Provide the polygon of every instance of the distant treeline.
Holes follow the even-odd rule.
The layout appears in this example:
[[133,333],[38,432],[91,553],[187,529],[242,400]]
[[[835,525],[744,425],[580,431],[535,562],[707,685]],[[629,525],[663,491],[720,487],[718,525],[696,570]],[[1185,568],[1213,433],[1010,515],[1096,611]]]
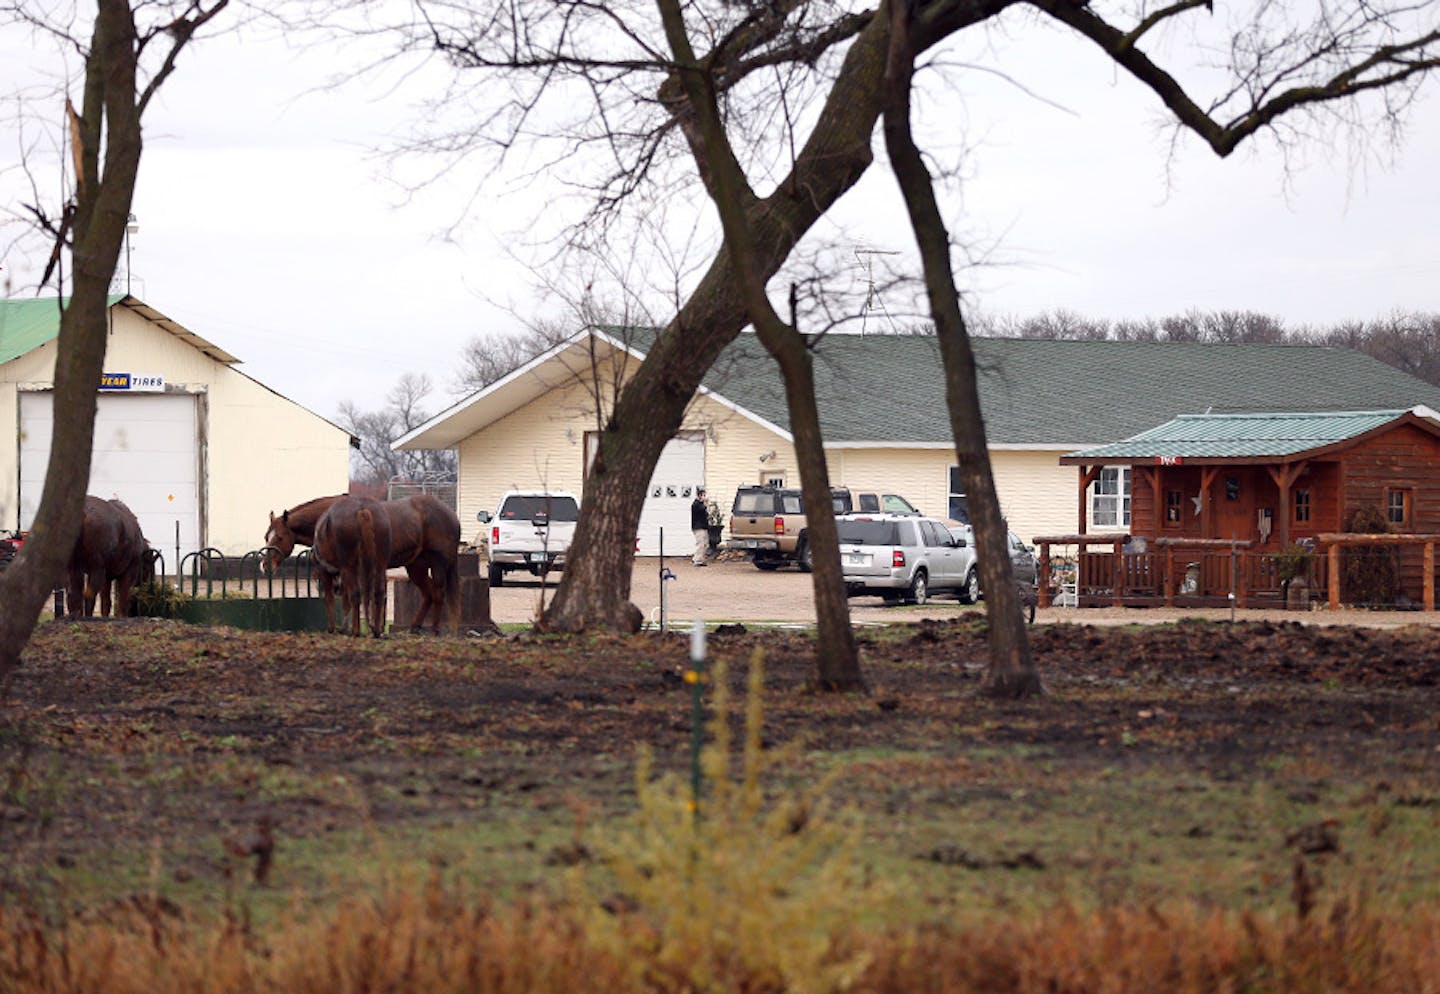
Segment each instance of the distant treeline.
[[1063,340],[1163,341],[1226,344],[1256,343],[1326,345],[1356,349],[1434,385],[1440,386],[1440,313],[1397,313],[1379,320],[1346,322],[1320,327],[1305,325],[1289,326],[1274,316],[1247,311],[1191,311],[1172,317],[1116,320],[1094,319],[1061,309],[1027,318],[981,316],[969,323],[972,335]]

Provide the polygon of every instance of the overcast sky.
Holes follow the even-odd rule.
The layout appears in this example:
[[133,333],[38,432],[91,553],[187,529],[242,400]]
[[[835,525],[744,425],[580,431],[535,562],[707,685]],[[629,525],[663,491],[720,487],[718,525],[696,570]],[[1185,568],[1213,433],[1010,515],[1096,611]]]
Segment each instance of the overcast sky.
[[[443,409],[462,344],[477,332],[520,331],[521,321],[497,301],[529,317],[555,308],[530,296],[535,279],[509,252],[537,217],[560,209],[539,188],[485,201],[452,240],[441,236],[461,215],[475,178],[459,174],[407,202],[371,153],[411,112],[400,96],[372,85],[313,92],[344,54],[292,50],[279,41],[225,37],[190,50],[149,113],[130,253],[134,295],[240,358],[243,372],[331,419],[344,399],[372,409],[403,372],[428,373],[437,385],[430,410]],[[1277,154],[1261,145],[1222,161],[1192,141],[1171,161],[1157,103],[1080,43],[1053,37],[1006,43],[1006,66],[1034,95],[982,74],[926,111],[954,120],[973,149],[951,227],[969,244],[988,247],[988,265],[959,274],[974,303],[991,313],[1023,316],[1060,308],[1099,318],[1160,317],[1193,309],[1253,309],[1295,324],[1378,318],[1398,309],[1437,311],[1440,125],[1434,97],[1414,115],[1406,144],[1392,167],[1373,155],[1355,164],[1346,147],[1316,148],[1288,174]],[[912,244],[891,178],[877,165],[835,218],[858,249],[907,251]],[[9,212],[27,194],[14,169],[15,131],[6,126],[0,180]],[[38,278],[35,257],[10,252],[0,275],[18,290]],[[0,38],[0,66],[36,65],[33,50]]]

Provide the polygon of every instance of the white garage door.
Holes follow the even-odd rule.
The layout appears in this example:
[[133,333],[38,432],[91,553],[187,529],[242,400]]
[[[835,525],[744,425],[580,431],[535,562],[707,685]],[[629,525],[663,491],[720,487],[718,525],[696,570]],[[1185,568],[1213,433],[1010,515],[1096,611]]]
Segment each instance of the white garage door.
[[696,432],[676,437],[669,442],[663,451],[652,477],[640,518],[638,551],[640,555],[654,556],[660,554],[661,529],[663,529],[665,556],[692,555],[695,543],[690,529],[690,510],[697,486],[703,483],[705,459],[703,434]]
[[[147,540],[164,554],[167,573],[175,574],[177,562],[177,525],[180,556],[196,550],[200,544],[200,506],[197,398],[190,394],[99,394],[88,494],[107,499],[119,497],[136,515]],[[53,435],[52,393],[21,393],[20,492],[21,528],[29,527],[38,508]]]

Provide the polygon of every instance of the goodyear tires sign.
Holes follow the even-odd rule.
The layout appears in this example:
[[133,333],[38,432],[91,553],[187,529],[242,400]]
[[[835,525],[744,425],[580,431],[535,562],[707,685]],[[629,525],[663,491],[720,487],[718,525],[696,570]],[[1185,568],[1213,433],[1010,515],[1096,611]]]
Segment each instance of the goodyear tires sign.
[[101,372],[99,390],[111,392],[163,392],[165,387],[163,376],[159,374],[122,372]]

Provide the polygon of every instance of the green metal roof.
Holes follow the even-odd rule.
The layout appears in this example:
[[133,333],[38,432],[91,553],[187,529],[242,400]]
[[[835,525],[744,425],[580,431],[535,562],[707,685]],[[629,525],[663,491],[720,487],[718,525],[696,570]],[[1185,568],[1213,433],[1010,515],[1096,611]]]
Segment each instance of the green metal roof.
[[[60,323],[60,306],[57,298],[37,298],[33,299],[0,299],[0,363],[9,362],[55,339],[58,335]],[[107,297],[107,308],[123,298],[118,296]]]
[[[0,363],[8,362],[58,338],[60,324],[60,307],[56,297],[31,299],[0,299]],[[231,364],[239,362],[237,358],[130,295],[111,295],[106,298],[106,309],[121,304],[202,353],[222,363]]]
[[[979,338],[972,340],[982,411],[990,445],[1077,448],[1130,437],[1183,414],[1407,410],[1421,404],[1440,411],[1440,389],[1356,350],[1312,345],[1254,345]],[[930,336],[831,334],[815,348],[815,372],[822,427],[827,443],[952,444],[938,341]],[[788,412],[778,368],[752,333],[746,332],[729,347],[703,382],[717,394],[789,431]]]
[[1088,462],[1175,457],[1186,459],[1225,459],[1282,458],[1348,441],[1407,416],[1407,410],[1310,413],[1274,413],[1185,415],[1120,442],[1066,455],[1063,459]]

